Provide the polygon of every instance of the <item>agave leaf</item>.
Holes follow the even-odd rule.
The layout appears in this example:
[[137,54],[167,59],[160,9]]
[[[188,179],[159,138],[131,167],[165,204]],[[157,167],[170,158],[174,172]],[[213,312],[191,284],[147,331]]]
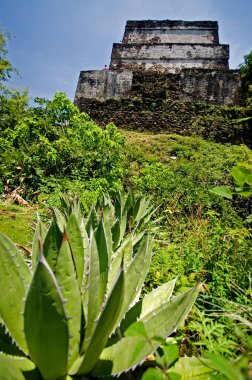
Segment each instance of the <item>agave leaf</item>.
[[24,356],[24,354],[17,346],[13,340],[13,339],[8,333],[4,325],[4,323],[0,318],[0,352],[4,352],[5,354],[17,356]]
[[134,242],[133,237],[131,234],[128,238],[126,238],[122,244],[119,249],[120,251],[120,255],[123,257],[124,267],[127,268],[132,260],[133,256],[133,246]]
[[62,241],[62,233],[59,228],[56,222],[53,220],[50,226],[46,236],[44,240],[43,252],[46,259],[53,272],[55,273],[57,259]]
[[111,333],[115,322],[117,318],[119,313],[120,307],[122,303],[124,295],[124,274],[122,270],[118,279],[115,284],[99,318],[96,328],[92,336],[88,347],[83,359],[81,358],[82,361],[77,373],[82,375],[83,374],[88,374],[95,364],[100,354],[105,346],[109,336]]
[[27,297],[25,305],[24,318],[24,328],[30,356],[40,370],[44,380],[55,380],[67,374],[67,368],[68,342],[69,337],[67,319],[63,305],[63,301],[61,293],[55,277],[51,269],[43,256],[41,256],[36,268]]
[[120,242],[121,229],[120,225],[120,221],[118,218],[114,223],[111,229],[112,233],[113,248],[114,252],[118,246]]
[[194,303],[197,297],[199,290],[198,286],[182,293],[168,301],[163,303],[147,314],[141,319],[144,323],[149,336],[153,337],[160,336],[164,338],[168,336],[177,329],[177,328],[182,322],[186,317]]
[[53,213],[58,226],[62,234],[64,233],[66,225],[66,218],[58,209],[54,208],[53,209]]
[[126,270],[126,284],[127,288],[133,289],[132,283],[134,282],[132,278],[138,278],[138,281],[135,287],[135,291],[132,293],[133,297],[131,301],[130,305],[128,305],[127,309],[138,301],[144,281],[148,272],[150,265],[152,255],[153,243],[153,239],[146,235],[146,238],[142,240],[139,248],[136,254],[130,264]]
[[114,282],[121,264],[122,259],[123,257],[124,268],[128,269],[127,268],[131,262],[133,258],[133,254],[138,243],[143,237],[145,233],[145,231],[135,235],[130,234],[123,242],[121,246],[113,253],[112,257],[112,261],[110,265],[110,269],[108,275],[108,282],[107,289],[109,292]]
[[160,305],[170,300],[171,297],[176,283],[177,278],[172,280],[158,287],[148,294],[140,301],[142,304],[142,311],[141,309],[140,319],[144,318],[144,317],[150,313]]
[[173,292],[176,281],[176,279],[168,282],[162,285],[155,289],[151,292],[144,296],[144,298],[137,302],[127,313],[125,317],[122,321],[120,328],[121,334],[133,323],[138,320],[141,320],[148,315],[151,315],[152,311],[154,310],[164,303],[170,300],[171,296]]
[[136,222],[138,222],[138,223],[142,220],[143,220],[145,216],[149,214],[153,207],[149,207],[150,202],[151,200],[150,198],[146,200],[145,198],[140,198],[140,203],[137,215],[135,217]]
[[118,249],[117,253],[112,262],[110,265],[110,268],[108,273],[107,292],[110,292],[117,276],[121,263],[122,263],[123,251],[119,250]]
[[103,302],[106,290],[108,277],[108,254],[107,241],[104,226],[103,220],[101,220],[99,224],[97,229],[94,234],[99,258],[100,278],[100,285],[99,300],[100,306]]
[[104,224],[104,228],[106,239],[107,249],[108,261],[110,264],[112,255],[113,250],[112,249],[113,245],[111,227],[111,220],[109,214],[110,213],[105,213],[103,218]]
[[68,365],[69,369],[78,356],[79,355],[80,339],[80,335],[82,312],[82,304],[80,291],[74,264],[72,254],[66,234],[63,235],[63,240],[58,257],[57,262],[55,274],[56,279],[61,291],[62,296],[66,300],[65,304],[65,308],[66,314],[69,319],[68,322],[69,334]]
[[25,298],[27,292],[27,288],[31,280],[31,274],[29,269],[15,245],[11,241],[9,238],[2,233],[0,233],[0,287],[1,291],[0,310],[0,315],[4,322],[4,323],[12,337],[24,353],[27,353],[27,346],[23,330],[23,319],[24,303],[23,299]]
[[125,200],[121,192],[119,190],[115,197],[114,206],[116,218],[119,219],[120,222],[121,220],[123,210],[124,202]]
[[133,236],[131,235],[126,239],[125,239],[122,245],[114,252],[112,261],[110,265],[110,269],[108,273],[108,277],[107,290],[109,292],[113,285],[118,274],[118,273],[123,257],[124,267],[127,267],[132,259],[133,251]]
[[85,352],[97,323],[97,319],[100,313],[103,301],[102,296],[104,296],[104,279],[101,275],[101,269],[104,265],[100,265],[100,260],[95,234],[91,230],[90,239],[90,257],[89,264],[88,281],[87,286],[84,290],[85,296],[85,301],[88,305],[84,305],[84,310],[87,309],[86,316],[86,324],[85,339],[81,349],[81,353]]
[[84,255],[84,272],[82,284],[82,300],[84,313],[85,317],[88,313],[88,307],[89,291],[88,293],[89,275],[90,255],[90,247],[88,235],[85,226],[81,226],[81,232],[83,241]]
[[88,216],[86,223],[86,230],[89,236],[90,234],[90,233],[98,227],[99,219],[98,221],[98,216],[96,210],[93,208],[92,208]]
[[152,251],[152,240],[147,236],[143,241],[137,253],[131,263],[125,271],[125,295],[118,318],[115,324],[114,329],[118,326],[125,315],[130,306],[134,304],[137,297],[142,287],[143,283],[148,271],[150,263]]
[[[151,313],[153,318],[144,317],[140,322],[136,322],[127,329],[123,338],[116,343],[104,349],[97,363],[92,371],[92,375],[98,376],[102,374],[105,375],[118,374],[131,368],[139,364],[159,346],[160,342],[160,338],[165,338],[171,334],[186,317],[196,299],[198,292],[198,287],[196,287],[175,297],[171,300],[163,304]],[[143,323],[148,336],[146,337],[141,331],[138,335],[136,332],[138,328],[142,326]],[[135,331],[135,335],[131,334]]]
[[66,233],[67,237],[71,250],[71,252],[78,281],[79,287],[81,289],[83,279],[84,267],[84,250],[82,234],[78,223],[75,214],[71,214],[68,221],[66,228]]
[[[131,336],[125,337],[120,340],[115,344],[111,346],[104,349],[98,360],[92,370],[90,375],[97,376],[105,376],[119,374],[130,369],[138,364],[142,361],[147,357],[148,353],[152,353],[155,349],[151,341],[150,341],[145,337],[141,335],[136,336]],[[142,351],[147,352],[147,356],[146,354],[141,355]],[[140,356],[142,358],[139,360]]]
[[34,273],[36,266],[39,259],[40,253],[40,242],[39,238],[42,238],[43,243],[44,241],[47,233],[47,229],[46,228],[40,219],[41,218],[38,218],[34,235],[33,239],[32,248],[32,269]]
[[[35,369],[35,365],[29,359],[25,358],[15,357],[6,355],[2,353],[0,353],[0,379],[3,380],[25,380],[25,377],[22,372],[32,371]],[[38,372],[36,377],[35,378],[35,374],[33,371],[33,377],[31,377],[35,380],[40,378],[38,376]]]
[[135,221],[136,219],[139,211],[141,200],[141,198],[139,197],[136,199],[135,200],[133,207],[133,217]]

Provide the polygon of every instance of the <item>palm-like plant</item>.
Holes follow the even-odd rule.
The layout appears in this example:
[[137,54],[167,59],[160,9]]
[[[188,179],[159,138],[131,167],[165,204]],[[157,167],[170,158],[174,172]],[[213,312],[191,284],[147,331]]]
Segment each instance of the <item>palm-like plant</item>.
[[[188,314],[198,294],[198,287],[171,298],[176,280],[166,283],[140,299],[141,289],[150,264],[152,252],[152,239],[144,229],[154,210],[145,199],[130,195],[118,195],[114,204],[108,196],[104,205],[92,209],[88,217],[84,219],[78,203],[69,206],[65,213],[54,210],[55,216],[48,230],[39,220],[34,235],[31,264],[27,264],[14,244],[4,235],[0,233],[0,284],[2,292],[0,303],[0,313],[1,321],[12,338],[15,350],[7,343],[4,349],[5,353],[0,354],[0,376],[1,380],[26,379],[43,379],[48,380],[69,379],[73,376],[99,376],[119,374],[132,368],[140,363],[160,345],[160,338],[164,338],[171,334]],[[19,354],[14,356],[8,353]]]

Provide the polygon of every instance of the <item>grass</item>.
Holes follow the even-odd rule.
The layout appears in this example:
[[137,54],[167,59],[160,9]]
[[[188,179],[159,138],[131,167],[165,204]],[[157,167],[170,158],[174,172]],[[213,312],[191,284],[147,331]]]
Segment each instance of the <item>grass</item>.
[[0,231],[8,236],[13,242],[30,249],[33,235],[32,225],[35,220],[36,216],[36,209],[27,207],[10,204],[4,203],[0,203]]
[[179,276],[178,285],[183,288],[197,282],[205,281],[212,295],[233,298],[232,283],[237,283],[246,290],[248,286],[248,274],[251,267],[250,251],[252,244],[250,226],[245,223],[247,212],[251,213],[252,200],[236,199],[230,201],[211,193],[211,189],[216,186],[232,184],[231,168],[241,162],[252,163],[252,152],[247,146],[216,143],[207,141],[200,138],[163,134],[154,135],[152,134],[123,131],[126,141],[126,147],[128,171],[125,181],[126,186],[132,187],[143,195],[151,196],[156,205],[161,205],[158,212],[162,218],[160,228],[161,233],[158,237],[160,243],[156,247],[148,279],[147,287],[161,284],[169,278]]

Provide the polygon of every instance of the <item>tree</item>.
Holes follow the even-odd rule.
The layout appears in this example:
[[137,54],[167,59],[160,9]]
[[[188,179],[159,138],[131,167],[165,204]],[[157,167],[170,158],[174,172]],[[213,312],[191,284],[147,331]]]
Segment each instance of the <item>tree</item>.
[[240,65],[240,69],[241,75],[242,85],[245,99],[250,98],[251,98],[252,94],[251,96],[252,88],[251,90],[252,82],[252,50],[250,53],[244,56],[244,63]]
[[10,34],[5,34],[2,32],[0,32],[0,81],[5,81],[10,78],[12,72],[15,71],[16,71],[7,57],[7,53],[8,53],[6,46],[6,42],[9,37],[10,39]]

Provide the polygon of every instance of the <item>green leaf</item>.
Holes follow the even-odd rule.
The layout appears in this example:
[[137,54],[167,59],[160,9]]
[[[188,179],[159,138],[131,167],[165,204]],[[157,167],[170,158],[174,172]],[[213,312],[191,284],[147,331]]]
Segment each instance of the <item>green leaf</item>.
[[40,253],[40,243],[39,239],[41,238],[43,243],[44,241],[47,233],[47,229],[46,228],[40,219],[38,218],[34,235],[33,239],[32,248],[32,266],[33,272],[35,271],[37,263],[39,259]]
[[126,268],[128,266],[132,259],[133,253],[133,237],[131,234],[129,237],[125,239],[120,247],[113,253],[112,260],[108,274],[108,279],[107,290],[110,291],[118,274],[119,269],[123,258],[124,267]]
[[142,307],[140,317],[141,320],[143,318],[150,313],[160,305],[160,304],[165,303],[170,300],[171,297],[176,283],[177,278],[172,280],[158,287],[151,292],[145,295],[145,297],[139,302],[142,302]]
[[[126,371],[140,363],[158,347],[160,343],[160,338],[165,338],[173,332],[185,318],[189,312],[196,299],[199,289],[196,287],[175,297],[166,303],[159,306],[151,313],[152,317],[148,315],[143,318],[144,327],[148,334],[148,338],[142,335],[137,334],[134,336],[127,336],[127,329],[125,335],[122,339],[103,350],[97,363],[92,371],[92,374],[98,376],[102,374],[104,375],[117,374]],[[133,330],[134,327],[130,326],[130,335]],[[139,322],[135,322],[136,326]]]
[[112,237],[111,226],[111,222],[110,217],[108,213],[105,213],[103,219],[104,223],[104,227],[106,239],[107,249],[108,258],[108,262],[110,263],[112,255],[112,248],[113,244]]
[[69,337],[68,360],[68,368],[70,368],[78,356],[79,355],[80,339],[81,335],[80,331],[81,329],[82,307],[81,295],[78,282],[76,273],[72,254],[66,234],[63,235],[63,240],[57,260],[55,275],[58,285],[61,289],[61,293],[65,301],[65,308],[66,314],[68,318]]
[[199,287],[198,286],[178,295],[165,303],[163,302],[149,313],[144,316],[141,320],[145,323],[145,327],[148,332],[148,335],[151,337],[159,336],[160,337],[165,338],[175,331],[177,328],[184,320],[191,309],[197,297],[199,291]]
[[89,261],[88,280],[86,288],[84,289],[85,297],[85,302],[87,302],[87,305],[83,305],[86,311],[86,322],[85,339],[81,349],[81,353],[84,353],[86,350],[90,339],[96,326],[96,322],[98,317],[100,313],[103,300],[102,296],[104,296],[104,280],[101,276],[101,269],[104,265],[100,265],[100,260],[95,234],[91,230],[90,239],[90,254]]
[[[0,353],[0,379],[3,380],[25,380],[25,377],[22,372],[24,371],[27,372],[32,371],[35,369],[35,365],[30,360],[26,358],[22,358],[18,357],[8,356],[2,353]],[[36,377],[35,378],[35,373],[33,373],[34,377],[33,376],[34,380],[38,379],[38,373]]]
[[179,349],[177,345],[177,344],[165,342],[162,346],[163,355],[161,356],[162,366],[168,369],[169,368],[179,359]]
[[99,303],[102,304],[105,294],[107,285],[108,277],[108,252],[107,241],[104,227],[103,220],[101,220],[94,234],[99,258],[100,278],[99,280],[100,284],[100,289],[99,296],[100,298]]
[[130,326],[129,327],[125,333],[125,336],[142,336],[148,339],[148,335],[146,331],[145,327],[142,321],[137,321]]
[[141,379],[142,380],[166,380],[165,376],[162,371],[158,368],[148,368],[146,372],[145,371]]
[[137,336],[131,336],[125,337],[120,340],[115,344],[111,346],[104,349],[94,367],[91,373],[94,377],[95,376],[115,375],[133,368],[147,357],[151,353],[155,350],[151,340],[147,340],[144,336],[139,335]]
[[66,225],[66,219],[65,217],[58,209],[54,208],[53,211],[54,216],[58,226],[62,234],[64,233]]
[[217,371],[221,374],[226,376],[228,380],[244,380],[242,373],[238,367],[233,364],[227,359],[219,354],[215,354],[207,352],[206,351],[205,356],[210,360],[209,367]]
[[242,188],[236,188],[234,192],[234,194],[236,194],[246,198],[250,197],[252,194],[252,188],[244,187]]
[[137,319],[141,319],[150,313],[163,303],[169,301],[170,298],[173,292],[176,281],[175,279],[162,285],[155,289],[151,292],[145,295],[144,298],[137,302],[127,313],[125,317],[122,321],[120,328],[122,334],[132,323],[134,323]]
[[71,252],[78,281],[79,287],[81,289],[83,279],[84,267],[84,251],[83,240],[80,228],[79,229],[79,224],[74,214],[71,214],[71,215],[67,223],[66,229],[66,233],[67,237],[71,250]]
[[246,184],[248,184],[251,188],[252,186],[252,173],[250,170],[246,175],[246,182],[245,180]]
[[88,374],[91,370],[95,364],[99,356],[106,344],[109,336],[111,335],[114,324],[118,316],[123,299],[124,295],[124,273],[122,270],[115,285],[110,294],[99,319],[95,330],[92,336],[83,360],[77,374]]
[[210,192],[220,196],[224,197],[228,199],[232,199],[232,193],[229,187],[227,186],[219,186],[221,187],[217,187],[210,189]]
[[[126,268],[126,285],[127,291],[131,289],[132,291],[135,284],[135,290],[132,294],[133,297],[128,305],[127,309],[138,301],[143,284],[149,270],[152,255],[153,243],[153,238],[148,235],[140,241],[141,243],[137,252],[130,264]],[[125,299],[125,305],[129,301]],[[129,292],[130,297],[131,292]]]
[[137,253],[134,258],[131,262],[129,266],[125,270],[125,295],[118,319],[115,324],[115,328],[118,326],[125,315],[130,306],[137,302],[137,298],[141,289],[149,268],[152,252],[152,247],[153,241],[147,236],[143,241]]
[[113,248],[114,252],[118,246],[120,242],[120,236],[121,232],[120,223],[120,219],[116,220],[111,229],[112,233]]
[[0,287],[1,291],[0,308],[0,315],[12,337],[24,353],[27,353],[27,346],[23,330],[23,326],[24,322],[23,318],[24,304],[24,299],[27,293],[27,288],[31,280],[31,274],[27,265],[16,247],[7,236],[0,232]]
[[208,366],[208,361],[205,359],[200,359],[192,357],[185,357],[179,359],[172,368],[169,369],[168,372],[169,375],[175,373],[180,375],[181,376],[181,380],[189,380],[193,379],[202,380],[209,380],[210,376],[210,375],[213,371]]
[[250,182],[251,176],[251,171],[243,167],[235,166],[234,168],[233,166],[231,173],[236,183],[237,184],[242,187],[245,184],[247,177],[249,182]]
[[69,337],[67,319],[63,304],[63,300],[55,277],[49,266],[42,255],[39,261],[30,286],[25,305],[24,318],[24,329],[30,355],[32,359],[36,364],[45,380],[54,380],[67,374],[68,341]]
[[98,216],[95,209],[93,208],[92,208],[87,219],[86,224],[86,230],[89,236],[93,229],[94,231],[98,226],[99,221],[98,220]]
[[53,272],[55,273],[57,259],[62,241],[62,233],[59,228],[56,222],[53,220],[50,226],[46,236],[44,240],[43,252],[46,259]]
[[4,323],[0,318],[0,352],[4,352],[5,354],[17,356],[24,356],[24,353],[19,349],[15,343],[15,342],[12,337],[8,334],[4,325]]

